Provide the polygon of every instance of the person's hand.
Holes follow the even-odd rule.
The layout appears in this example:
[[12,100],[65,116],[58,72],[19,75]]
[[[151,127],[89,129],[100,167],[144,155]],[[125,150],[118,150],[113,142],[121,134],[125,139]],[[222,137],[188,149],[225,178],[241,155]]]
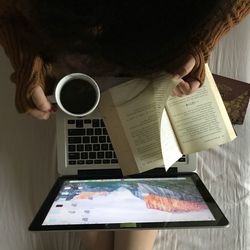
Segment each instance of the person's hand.
[[48,100],[43,90],[40,86],[36,86],[32,91],[31,95],[33,103],[34,103],[35,107],[28,110],[27,113],[28,114],[38,119],[43,120],[47,120],[52,112],[55,112],[55,108]]
[[190,73],[193,69],[195,65],[195,60],[193,56],[190,55],[188,56],[181,60],[183,61],[177,63],[177,69],[173,70],[173,72],[171,72],[174,76],[174,78],[179,80],[179,84],[173,89],[172,94],[174,96],[182,97],[183,95],[187,95],[191,94],[197,90],[200,86],[201,84],[198,80],[194,79],[189,75]]

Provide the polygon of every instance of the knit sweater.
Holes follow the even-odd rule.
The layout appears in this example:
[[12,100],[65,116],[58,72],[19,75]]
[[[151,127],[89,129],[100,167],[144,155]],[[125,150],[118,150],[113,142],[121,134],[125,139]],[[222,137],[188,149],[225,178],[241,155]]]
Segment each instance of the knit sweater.
[[[0,0],[0,42],[14,69],[14,73],[11,75],[11,79],[16,85],[16,92],[15,101],[17,109],[21,114],[34,107],[31,96],[32,91],[35,86],[40,85],[46,93],[50,85],[51,76],[54,66],[45,61],[37,54],[35,49],[32,45],[32,39],[27,40],[27,36],[24,34],[29,34],[31,38],[35,33],[32,29],[30,24],[18,10],[17,4],[20,4],[20,1],[10,0],[7,2],[4,0]],[[210,54],[218,40],[236,24],[250,12],[250,0],[227,0],[217,9],[216,13],[206,21],[206,26],[200,27],[199,32],[193,35],[188,43],[189,52],[195,59],[196,63],[190,75],[201,82],[204,80],[204,67],[205,63],[208,59]]]

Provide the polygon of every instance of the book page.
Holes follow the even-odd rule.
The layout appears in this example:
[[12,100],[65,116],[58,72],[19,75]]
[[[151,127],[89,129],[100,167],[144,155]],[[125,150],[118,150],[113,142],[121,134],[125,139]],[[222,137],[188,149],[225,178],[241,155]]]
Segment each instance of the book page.
[[233,128],[218,90],[209,69],[206,64],[206,77],[203,86],[191,95],[181,97],[170,97],[167,101],[166,107],[168,111],[170,120],[173,127],[181,149],[183,154],[187,154],[203,150],[226,143],[234,139],[236,135]]
[[178,159],[182,157],[182,154],[180,149],[172,127],[167,115],[166,110],[164,109],[162,114],[161,125],[161,146],[163,159],[165,170],[167,171],[169,167],[173,165]]
[[[138,172],[146,171],[153,168],[162,166],[164,165],[161,147],[161,125],[162,113],[165,107],[166,101],[176,83],[177,82],[171,80],[169,76],[165,75],[153,80],[147,79],[135,79],[112,88],[102,94],[100,105],[100,110],[103,115],[104,113],[104,121],[107,127],[112,143],[116,141],[115,137],[119,136],[114,130],[115,123],[110,122],[111,113],[116,112],[123,130],[137,166]],[[117,147],[113,145],[118,157],[119,163],[123,171],[130,164],[128,161],[124,162],[120,162],[119,152],[122,151],[122,147]],[[107,98],[112,98],[113,107],[111,107],[110,102]],[[176,139],[168,139],[173,141],[174,144]],[[107,107],[107,103],[109,103],[109,107]],[[109,112],[105,111],[109,108]],[[165,115],[164,118],[168,119]],[[171,126],[170,123],[167,124]]]

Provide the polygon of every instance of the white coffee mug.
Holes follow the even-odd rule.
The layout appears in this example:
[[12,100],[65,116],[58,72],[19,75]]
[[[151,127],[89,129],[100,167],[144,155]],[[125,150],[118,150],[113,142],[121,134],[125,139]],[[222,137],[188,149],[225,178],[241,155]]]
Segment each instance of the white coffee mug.
[[85,116],[91,114],[97,107],[100,100],[100,90],[98,85],[94,79],[89,76],[85,74],[79,73],[73,73],[63,77],[56,86],[54,96],[49,98],[49,100],[54,100],[62,111],[69,115],[79,117]]

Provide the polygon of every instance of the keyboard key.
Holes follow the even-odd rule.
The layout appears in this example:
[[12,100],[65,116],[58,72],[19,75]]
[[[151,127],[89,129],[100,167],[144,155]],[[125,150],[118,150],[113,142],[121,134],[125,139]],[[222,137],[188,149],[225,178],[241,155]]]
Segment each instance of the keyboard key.
[[103,159],[104,157],[104,152],[97,152],[97,158],[99,159]]
[[92,160],[86,160],[86,164],[93,164],[95,162]]
[[86,124],[91,124],[91,120],[89,119],[85,119],[84,122]]
[[82,138],[83,143],[90,143],[90,137],[85,136],[83,137]]
[[81,165],[85,164],[85,160],[79,160],[78,159],[77,164]]
[[89,159],[96,159],[96,152],[90,152],[89,155]]
[[81,159],[88,159],[88,153],[86,152],[82,152],[81,155]]
[[105,127],[104,121],[102,119],[101,122],[101,127]]
[[74,152],[75,151],[76,147],[75,145],[68,145],[68,152]]
[[109,150],[112,151],[114,150],[112,144],[111,143],[107,144],[109,145]]
[[102,129],[100,128],[95,128],[94,130],[94,134],[97,135],[102,135]]
[[97,143],[98,141],[98,137],[96,136],[91,136],[91,143]]
[[81,143],[81,137],[68,137],[68,143],[71,144],[77,144]]
[[187,160],[183,157],[182,157],[177,161],[180,162],[185,162]]
[[99,139],[100,144],[101,143],[105,143],[106,141],[106,136],[100,136]]
[[90,144],[86,144],[85,147],[85,151],[92,151],[92,145]]
[[69,136],[80,135],[85,135],[85,130],[83,129],[68,129],[68,134]]
[[92,124],[93,127],[100,127],[100,123],[99,119],[93,119]]
[[75,165],[76,163],[76,161],[69,161],[69,165]]
[[69,153],[68,155],[68,159],[73,160],[80,159],[80,153]]
[[83,120],[76,120],[76,127],[78,128],[82,128],[83,126]]
[[103,128],[103,135],[108,135],[107,129],[105,128]]
[[105,158],[109,158],[107,159],[113,158],[113,153],[111,152],[105,152]]
[[106,151],[107,151],[109,147],[108,148],[108,144],[101,144],[101,150]]
[[100,151],[100,144],[93,144],[93,151]]
[[116,159],[111,159],[111,163],[115,163],[114,164],[118,163],[118,160]]
[[107,159],[103,159],[105,160],[102,160],[103,164],[109,164],[110,162],[111,161]]
[[87,135],[94,135],[94,130],[92,128],[88,128],[86,132]]
[[84,145],[82,144],[78,145],[77,146],[77,151],[84,151]]
[[101,164],[103,162],[100,160],[94,160],[94,163],[97,164]]
[[110,137],[108,135],[107,138],[107,142],[111,143]]

